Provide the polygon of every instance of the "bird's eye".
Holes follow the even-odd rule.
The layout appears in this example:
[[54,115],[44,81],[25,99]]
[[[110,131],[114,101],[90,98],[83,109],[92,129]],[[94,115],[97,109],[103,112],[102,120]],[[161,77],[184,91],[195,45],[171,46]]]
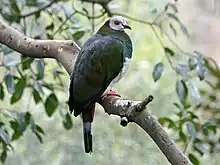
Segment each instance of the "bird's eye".
[[114,21],[114,22],[115,25],[119,25],[121,23],[118,21]]

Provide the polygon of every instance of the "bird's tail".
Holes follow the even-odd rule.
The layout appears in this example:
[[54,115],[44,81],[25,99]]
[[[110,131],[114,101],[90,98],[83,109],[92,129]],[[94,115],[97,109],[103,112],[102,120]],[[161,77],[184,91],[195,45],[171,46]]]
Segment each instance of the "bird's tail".
[[84,140],[84,144],[85,152],[87,153],[91,153],[93,149],[92,144],[92,137],[91,128],[94,115],[95,105],[96,104],[94,104],[91,109],[87,111],[82,113],[83,123],[83,128]]
[[92,151],[92,141],[91,126],[92,122],[88,121],[84,121],[83,124],[84,141],[84,146],[86,154],[87,153],[91,153]]

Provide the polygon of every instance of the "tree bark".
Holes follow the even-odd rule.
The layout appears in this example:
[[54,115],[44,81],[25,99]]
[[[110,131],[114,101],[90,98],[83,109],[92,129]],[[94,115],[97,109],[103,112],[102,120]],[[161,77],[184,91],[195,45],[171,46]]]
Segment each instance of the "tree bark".
[[[123,118],[128,119],[128,122],[133,122],[138,125],[148,133],[166,157],[169,162],[173,165],[187,165],[191,164],[187,158],[177,147],[173,141],[169,137],[167,133],[157,121],[156,119],[152,117],[150,113],[146,110],[146,106],[151,100],[152,102],[152,97],[148,96],[145,100],[141,101],[123,100],[122,98],[114,96],[109,96],[102,99],[100,103],[107,113],[117,115]],[[70,76],[72,72],[74,67],[75,60],[80,50],[79,46],[75,42],[71,40],[37,40],[29,38],[11,27],[4,23],[0,19],[0,43],[3,44],[27,57],[36,58],[53,58],[60,62],[67,71]]]

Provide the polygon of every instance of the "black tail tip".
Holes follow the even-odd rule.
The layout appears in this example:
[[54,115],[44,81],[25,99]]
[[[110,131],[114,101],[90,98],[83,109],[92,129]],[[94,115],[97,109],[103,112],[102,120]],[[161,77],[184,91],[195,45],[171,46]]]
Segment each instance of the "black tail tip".
[[91,153],[92,151],[92,136],[90,132],[86,132],[88,133],[84,133],[84,142],[85,152],[87,153]]

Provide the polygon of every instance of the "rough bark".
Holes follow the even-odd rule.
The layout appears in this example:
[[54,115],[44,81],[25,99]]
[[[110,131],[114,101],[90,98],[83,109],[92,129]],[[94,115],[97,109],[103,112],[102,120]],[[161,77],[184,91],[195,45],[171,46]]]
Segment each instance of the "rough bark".
[[[174,165],[187,165],[191,163],[187,158],[177,147],[174,142],[170,139],[168,135],[156,119],[152,117],[150,113],[146,110],[146,106],[153,98],[150,96],[145,99],[146,100],[140,101],[124,100],[121,98],[114,96],[109,96],[102,99],[100,103],[107,113],[117,115],[123,118],[128,119],[128,122],[134,122],[147,132],[154,141],[166,157],[169,162]],[[25,56],[33,58],[53,58],[60,62],[69,74],[70,76],[73,69],[75,60],[79,52],[80,48],[75,42],[70,40],[66,41],[60,40],[35,40],[27,37],[23,35],[23,34],[4,23],[0,19],[0,43],[5,45],[18,52]],[[126,126],[126,122],[122,125]]]

